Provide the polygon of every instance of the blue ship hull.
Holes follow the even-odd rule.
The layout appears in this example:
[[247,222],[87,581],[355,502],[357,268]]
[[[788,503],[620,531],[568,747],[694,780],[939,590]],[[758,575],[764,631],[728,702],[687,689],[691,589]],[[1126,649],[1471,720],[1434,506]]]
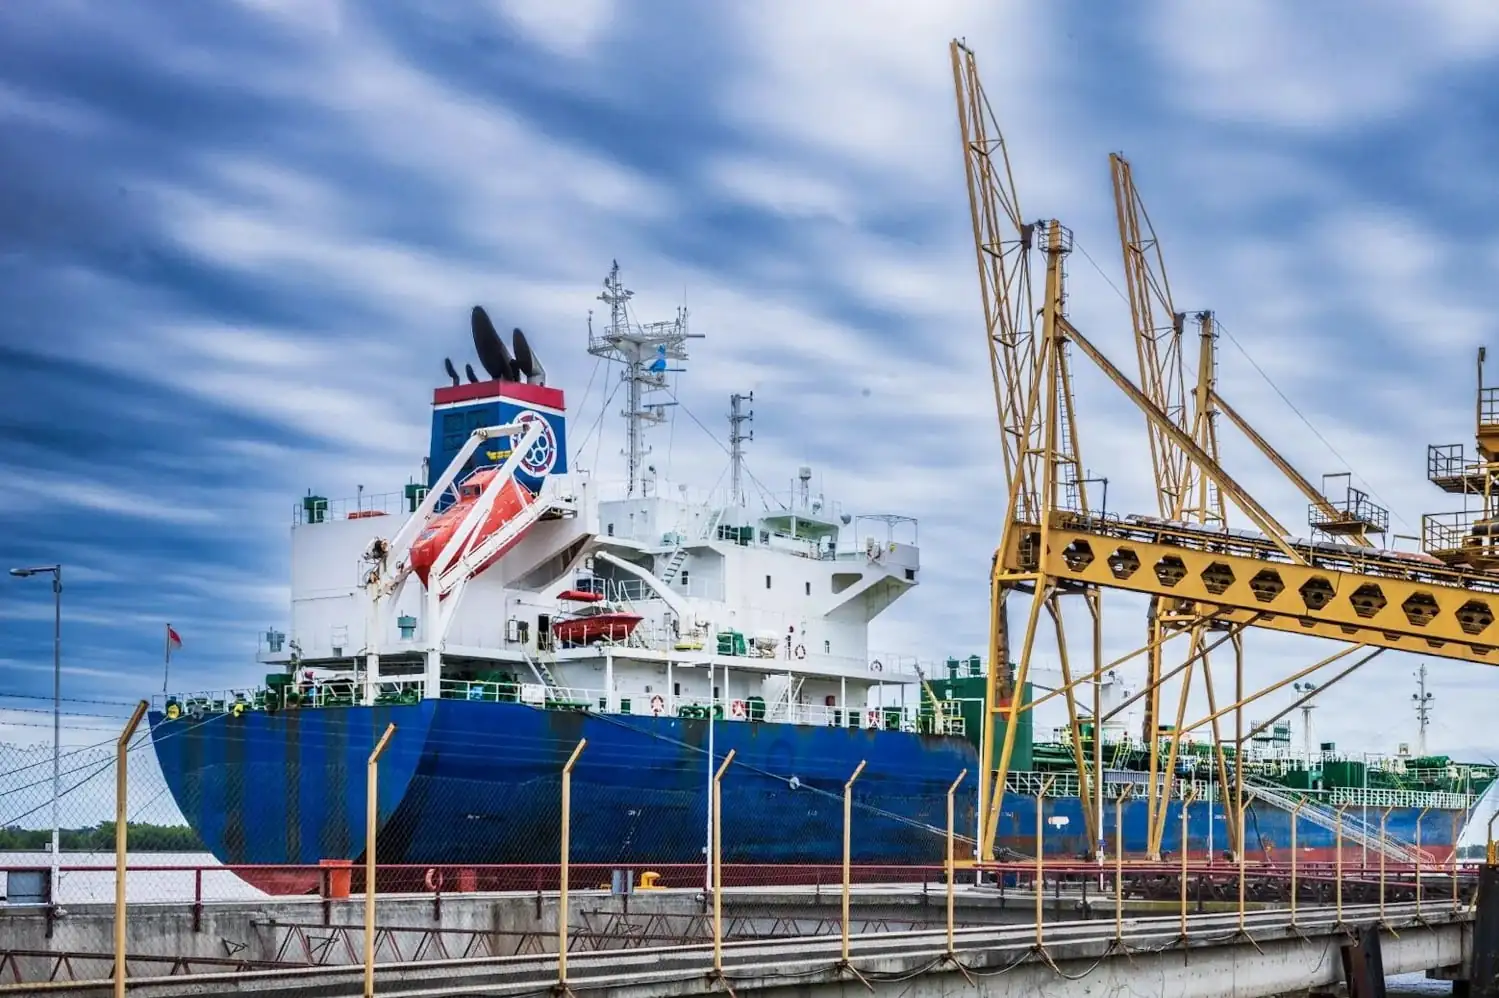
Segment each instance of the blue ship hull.
[[[379,861],[428,864],[555,863],[559,848],[561,769],[580,739],[587,742],[572,774],[571,857],[577,863],[701,863],[705,847],[709,774],[709,721],[545,710],[521,704],[438,699],[407,706],[330,707],[170,721],[154,711],[150,718],[157,757],[177,805],[210,851],[222,862],[237,864],[315,864],[324,859],[359,858],[364,848],[367,756],[389,722],[397,727],[378,768]],[[947,789],[962,770],[969,771],[955,798],[960,829],[974,827],[977,754],[965,738],[885,731],[747,722],[714,723],[714,760],[735,752],[722,784],[723,858],[730,863],[832,863],[842,859],[842,787],[861,761],[867,764],[855,787],[854,861],[864,863],[936,863],[943,857]]]
[[[710,766],[708,721],[544,710],[521,704],[442,699],[404,706],[334,707],[212,716],[200,721],[150,715],[155,751],[177,805],[212,854],[229,864],[306,864],[361,857],[365,835],[366,758],[389,722],[397,729],[381,761],[378,782],[379,847],[382,864],[555,864],[559,849],[561,769],[580,740],[587,740],[572,776],[571,855],[574,862],[602,864],[699,863],[704,856]],[[970,836],[975,825],[977,754],[967,739],[902,732],[746,722],[714,723],[713,765],[735,752],[723,782],[723,851],[725,863],[825,864],[842,861],[842,787],[861,761],[866,765],[854,788],[853,861],[865,864],[937,864],[943,860],[947,789],[960,771],[968,771],[955,796],[958,831]],[[1081,800],[1059,797],[1043,802],[1044,850],[1052,858],[1081,857],[1089,853]],[[1291,816],[1278,809],[1256,804],[1245,816],[1249,856],[1289,860]],[[1036,849],[1036,799],[1009,793],[1003,802],[996,844],[1028,855]],[[1188,811],[1187,847],[1193,854],[1224,853],[1229,842],[1223,810],[1196,804]],[[1421,823],[1420,842],[1435,857],[1445,858],[1457,836],[1459,812],[1432,810]],[[1296,840],[1304,860],[1332,859],[1337,843],[1332,831],[1301,819]],[[1130,800],[1123,807],[1125,853],[1144,856],[1147,836],[1146,804]],[[1415,842],[1418,808],[1395,808],[1386,824],[1390,838]],[[1180,804],[1170,804],[1162,848],[1173,854],[1182,850]],[[1103,834],[1112,853],[1116,826],[1115,804],[1105,802]],[[1356,864],[1362,851],[1348,844],[1344,860]]]

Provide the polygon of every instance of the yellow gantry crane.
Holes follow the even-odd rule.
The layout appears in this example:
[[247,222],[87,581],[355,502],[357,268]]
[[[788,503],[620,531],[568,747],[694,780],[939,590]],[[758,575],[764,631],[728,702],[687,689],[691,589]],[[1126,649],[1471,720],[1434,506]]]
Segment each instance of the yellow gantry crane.
[[[1088,509],[1066,353],[1055,336],[1065,292],[1064,258],[1071,249],[1071,233],[1055,222],[1027,222],[1020,209],[1004,137],[980,80],[974,53],[956,39],[950,49],[988,351],[1002,442],[1010,514],[1003,532],[1007,538],[1014,523],[1033,522],[1058,501],[1083,512]],[[994,759],[997,715],[1007,713],[1000,766],[979,779],[980,829],[988,829],[989,856],[1014,738],[1015,720],[1024,697],[1029,651],[1012,683],[1007,666],[1011,658],[1006,603],[1010,591],[1027,583],[1004,579],[997,559],[991,584],[991,641],[981,754],[984,760]],[[1099,711],[1096,683],[1093,710],[1093,761],[1086,760],[1070,662],[1065,653],[1059,657],[1080,794],[1084,800],[1098,801],[1091,775],[1101,772],[1101,739],[1096,721]],[[1029,259],[1033,249],[1045,253],[1046,265],[1041,330],[1037,329]],[[1059,589],[1038,596],[1036,615],[1044,603],[1060,638],[1065,628]],[[1096,633],[1095,658],[1101,657],[1101,624],[1095,592],[1083,590]],[[1083,808],[1090,842],[1097,842],[1097,806]]]
[[[1188,318],[1173,302],[1161,245],[1134,181],[1130,163],[1121,155],[1111,154],[1110,163],[1123,263],[1143,394],[1206,454],[1217,461],[1216,412],[1211,401],[1216,377],[1215,332],[1211,311],[1195,314],[1199,330],[1195,387],[1188,384],[1185,326]],[[1152,596],[1147,611],[1147,683],[1141,736],[1148,748],[1148,783],[1164,779],[1160,799],[1170,799],[1178,761],[1179,742],[1171,740],[1163,768],[1160,760],[1161,733],[1179,728],[1184,721],[1197,665],[1210,711],[1217,710],[1210,655],[1205,649],[1211,631],[1227,631],[1236,663],[1235,676],[1242,677],[1242,633],[1229,625],[1204,620],[1189,608],[1179,609],[1175,600]],[[1223,527],[1228,523],[1222,494],[1172,437],[1147,419],[1146,427],[1155,478],[1160,518]],[[1190,638],[1180,682],[1175,724],[1165,729],[1160,723],[1164,635],[1174,630],[1184,630]],[[1219,721],[1212,721],[1212,744],[1222,802],[1227,806],[1230,847],[1236,853],[1241,786],[1231,793]],[[1157,806],[1156,795],[1147,795],[1147,855],[1159,859],[1168,810]],[[1242,740],[1242,711],[1235,711],[1236,747]]]
[[[1463,495],[1470,509],[1422,517],[1422,553],[1377,549],[1370,538],[1388,530],[1388,513],[1352,487],[1336,502],[1305,480],[1221,395],[1216,384],[1215,323],[1211,312],[1196,313],[1198,353],[1194,385],[1186,381],[1184,318],[1172,304],[1159,248],[1125,160],[1114,160],[1115,191],[1141,378],[1138,386],[1068,319],[1065,307],[1065,259],[1072,246],[1070,232],[1057,221],[1022,223],[1002,137],[978,78],[973,52],[956,40],[951,49],[991,367],[1005,448],[1008,502],[991,581],[991,664],[981,752],[988,772],[980,782],[979,859],[992,859],[997,820],[1011,762],[1019,714],[1057,695],[1066,698],[1075,759],[1092,841],[1096,843],[1102,767],[1097,679],[1138,656],[1155,656],[1181,634],[1193,635],[1184,661],[1169,671],[1154,667],[1145,688],[1113,712],[1150,695],[1229,640],[1236,649],[1235,699],[1188,723],[1185,690],[1167,741],[1167,775],[1185,735],[1213,725],[1218,782],[1227,785],[1218,720],[1358,651],[1365,653],[1319,687],[1323,692],[1387,648],[1475,662],[1499,663],[1499,487],[1499,388],[1485,387],[1479,355],[1476,458],[1469,461],[1460,445],[1433,446],[1428,453],[1428,479],[1446,492]],[[1096,366],[1146,418],[1157,477],[1157,516],[1107,515],[1089,510],[1078,460],[1080,435],[1072,401],[1069,356],[1074,350]],[[1295,538],[1222,466],[1214,423],[1221,412],[1307,497],[1312,538]],[[1240,637],[1249,627],[1333,639],[1340,649],[1255,690],[1246,691]],[[1101,597],[1109,589],[1143,594],[1159,609],[1145,645],[1102,663]],[[1028,705],[1021,695],[1037,647],[1043,609],[1052,618],[1064,684]],[[1092,615],[1092,671],[1073,676],[1061,614],[1061,595],[1082,595]],[[1015,591],[1031,597],[1011,682],[1005,668],[1012,646],[1005,610]],[[1084,682],[1095,686],[1093,760],[1085,759],[1074,692]],[[1170,790],[1167,781],[1150,779],[1146,788],[1152,819],[1152,851],[1157,851]],[[1045,256],[1045,291],[1032,312],[1027,256],[1032,250]],[[1244,730],[1236,722],[1233,814],[1242,816]],[[1245,527],[1228,527],[1229,513],[1242,517]],[[1242,825],[1233,847],[1243,856]]]
[[[1162,248],[1133,177],[1133,168],[1121,154],[1111,154],[1110,162],[1122,254],[1143,394],[1214,462],[1219,461],[1217,417],[1223,413],[1310,501],[1309,523],[1314,533],[1370,547],[1369,535],[1384,532],[1389,514],[1350,485],[1342,502],[1336,504],[1310,482],[1222,398],[1217,383],[1217,327],[1212,310],[1192,314],[1197,326],[1195,384],[1188,383],[1187,313],[1177,310],[1173,301]],[[1183,726],[1197,662],[1210,713],[1218,713],[1210,657],[1204,648],[1212,631],[1226,633],[1234,655],[1235,701],[1243,700],[1243,625],[1201,619],[1190,607],[1181,610],[1175,601],[1152,596],[1148,611],[1147,693],[1142,734],[1148,745],[1150,782],[1158,779],[1161,734]],[[1147,432],[1156,479],[1159,514],[1164,520],[1227,528],[1229,519],[1224,499],[1212,478],[1148,418]],[[1175,723],[1167,728],[1159,723],[1162,671],[1161,636],[1181,628],[1190,636],[1182,670]],[[1238,814],[1243,798],[1242,770],[1236,764],[1231,788],[1218,718],[1212,720],[1212,748],[1233,851],[1238,852]],[[1158,857],[1165,828],[1166,810],[1148,806],[1148,854]],[[1180,745],[1174,738],[1167,747],[1162,797],[1170,797]],[[1234,753],[1241,753],[1245,737],[1242,708],[1234,711]]]

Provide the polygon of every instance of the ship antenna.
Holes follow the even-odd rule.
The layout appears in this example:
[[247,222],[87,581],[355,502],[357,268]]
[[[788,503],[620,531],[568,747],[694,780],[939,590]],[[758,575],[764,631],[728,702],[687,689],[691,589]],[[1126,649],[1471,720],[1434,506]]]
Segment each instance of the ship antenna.
[[1418,720],[1418,731],[1417,752],[1418,756],[1425,757],[1427,753],[1427,742],[1426,738],[1431,714],[1431,704],[1435,695],[1427,691],[1426,684],[1427,670],[1423,661],[1416,672],[1418,693],[1411,694]]
[[665,406],[676,403],[647,401],[646,395],[667,390],[666,374],[681,372],[683,368],[667,366],[669,361],[687,360],[686,340],[703,336],[688,332],[688,310],[680,306],[674,320],[643,324],[630,324],[627,306],[634,292],[624,287],[619,276],[619,264],[615,259],[598,298],[610,307],[610,321],[602,335],[594,335],[590,321],[588,352],[595,356],[620,362],[624,367],[621,377],[627,388],[626,408],[621,412],[627,422],[628,495],[635,496],[642,486],[642,464],[650,450],[644,443],[644,429],[665,422]]
[[742,483],[744,456],[744,443],[754,441],[753,428],[746,431],[742,429],[743,425],[754,420],[754,410],[744,412],[743,402],[754,402],[752,390],[747,396],[737,393],[731,394],[730,433],[731,457],[731,482],[730,505],[741,507],[747,505]]

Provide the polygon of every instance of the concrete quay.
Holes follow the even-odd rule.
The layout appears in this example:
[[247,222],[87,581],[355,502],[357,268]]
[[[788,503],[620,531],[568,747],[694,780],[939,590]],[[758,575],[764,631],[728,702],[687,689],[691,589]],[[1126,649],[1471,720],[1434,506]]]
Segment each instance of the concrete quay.
[[[957,928],[949,956],[945,929],[873,932],[851,937],[849,963],[843,966],[838,935],[727,941],[722,947],[722,977],[715,975],[712,943],[569,952],[567,985],[575,992],[602,991],[628,998],[708,994],[730,986],[735,994],[829,995],[884,994],[914,997],[961,994],[1016,998],[1045,993],[1049,998],[1120,993],[1178,995],[1188,998],[1251,998],[1337,983],[1343,974],[1340,950],[1356,929],[1379,935],[1386,974],[1429,971],[1447,977],[1465,977],[1472,936],[1472,911],[1427,903],[1419,913],[1412,904],[1355,907],[1301,909],[1294,926],[1286,909],[1245,912],[1236,912],[1189,914],[1185,937],[1179,917],[1129,917],[1117,931],[1112,919],[1061,921],[1045,924],[1039,948],[1034,924]],[[382,964],[376,971],[377,993],[383,996],[534,995],[558,981],[555,952],[472,959],[420,960]],[[338,998],[362,994],[362,969],[356,966],[320,967],[131,980],[128,993],[139,998],[166,998],[206,994]],[[84,998],[105,998],[112,985],[101,980],[27,989],[25,993]]]

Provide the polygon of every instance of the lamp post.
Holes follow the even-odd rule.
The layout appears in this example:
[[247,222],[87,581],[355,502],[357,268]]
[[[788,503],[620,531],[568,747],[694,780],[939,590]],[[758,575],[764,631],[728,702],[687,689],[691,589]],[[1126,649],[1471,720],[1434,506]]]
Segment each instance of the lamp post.
[[[1317,705],[1309,701],[1301,706],[1303,730],[1302,732],[1304,753],[1309,779],[1312,771],[1312,741],[1311,712]],[[1293,685],[1294,691],[1305,695],[1313,693],[1319,688],[1317,684],[1310,682],[1298,682]]]
[[60,564],[48,566],[10,569],[10,574],[15,577],[24,578],[40,574],[51,574],[54,596],[54,661],[52,777],[51,821],[52,825],[50,878],[48,895],[51,902],[55,903],[60,859],[60,831],[59,818],[60,772],[60,613],[62,588]]

